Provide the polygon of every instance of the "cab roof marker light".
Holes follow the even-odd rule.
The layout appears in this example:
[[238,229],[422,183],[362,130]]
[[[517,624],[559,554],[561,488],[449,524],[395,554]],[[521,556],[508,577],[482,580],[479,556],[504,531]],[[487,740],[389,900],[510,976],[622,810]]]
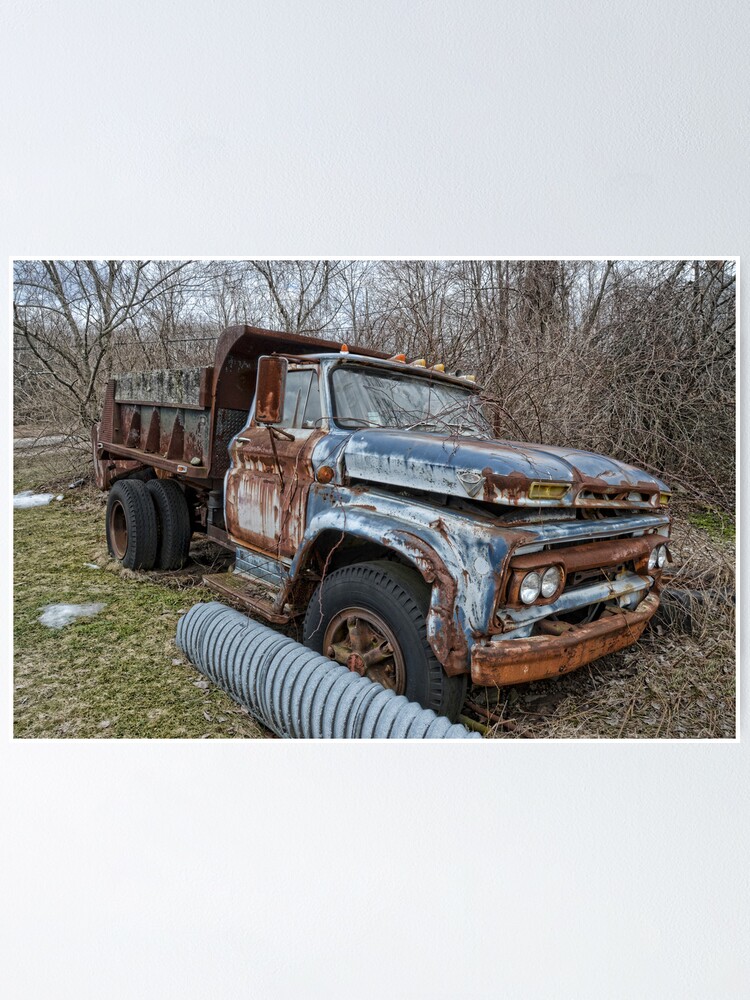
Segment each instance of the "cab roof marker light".
[[445,372],[445,365],[442,363],[438,363],[432,366],[431,365],[431,370],[437,371],[440,372]]
[[390,361],[405,363],[406,361],[406,354],[396,354],[387,359]]
[[348,354],[349,353],[349,349],[347,345],[342,343],[340,347],[340,353],[344,354]]
[[412,361],[410,365],[414,366],[426,368],[426,359],[421,358]]

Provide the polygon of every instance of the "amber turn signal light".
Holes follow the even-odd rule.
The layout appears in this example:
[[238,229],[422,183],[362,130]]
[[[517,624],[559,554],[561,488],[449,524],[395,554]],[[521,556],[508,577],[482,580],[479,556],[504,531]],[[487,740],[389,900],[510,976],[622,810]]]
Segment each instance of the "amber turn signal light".
[[543,482],[532,482],[529,487],[528,492],[529,499],[560,499],[570,490],[570,485],[565,483]]
[[330,483],[334,477],[334,470],[328,466],[321,466],[316,474],[316,478],[319,483],[326,484]]

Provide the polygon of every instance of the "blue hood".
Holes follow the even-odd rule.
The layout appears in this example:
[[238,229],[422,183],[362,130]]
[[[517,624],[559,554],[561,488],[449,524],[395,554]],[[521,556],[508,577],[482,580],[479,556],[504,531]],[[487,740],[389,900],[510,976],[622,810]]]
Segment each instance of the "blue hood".
[[[668,490],[664,483],[640,469],[595,453],[551,446],[463,437],[448,438],[424,432],[384,429],[367,429],[352,434],[344,448],[344,465],[349,478],[390,486],[521,506],[586,506],[658,509],[660,494]],[[532,483],[565,484],[569,487],[562,498],[530,498],[527,494]]]

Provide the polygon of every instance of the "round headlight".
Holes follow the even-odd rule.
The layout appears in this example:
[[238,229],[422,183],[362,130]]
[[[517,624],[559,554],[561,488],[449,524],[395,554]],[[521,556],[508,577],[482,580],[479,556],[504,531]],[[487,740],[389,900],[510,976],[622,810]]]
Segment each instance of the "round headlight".
[[659,568],[663,568],[667,561],[667,549],[665,545],[660,545],[657,550],[657,560]]
[[648,570],[650,571],[654,570],[657,566],[658,557],[658,553],[659,547],[655,546],[651,551],[649,555],[648,562]]
[[558,566],[550,566],[545,571],[542,577],[541,586],[541,596],[546,599],[556,593],[560,586],[562,581],[562,569]]
[[535,602],[539,596],[542,582],[540,574],[536,571],[531,571],[524,577],[520,588],[519,595],[522,602],[527,605]]

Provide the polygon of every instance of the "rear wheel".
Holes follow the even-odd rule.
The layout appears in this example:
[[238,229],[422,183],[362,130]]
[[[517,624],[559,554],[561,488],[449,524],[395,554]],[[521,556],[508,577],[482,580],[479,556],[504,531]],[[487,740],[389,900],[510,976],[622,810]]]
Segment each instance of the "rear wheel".
[[192,532],[190,513],[187,501],[179,484],[172,479],[160,479],[156,478],[145,484],[156,509],[159,537],[156,564],[160,570],[173,570],[182,568],[187,561]]
[[109,491],[106,518],[106,538],[109,552],[128,569],[152,569],[156,560],[158,538],[155,508],[145,483],[138,480],[127,479],[116,482]]
[[321,582],[310,601],[304,623],[303,636],[307,646],[398,693],[455,721],[462,707],[467,687],[467,676],[448,677],[430,647],[426,632],[426,619],[429,602],[429,589],[417,573],[402,565],[386,561],[349,565],[333,572]]

